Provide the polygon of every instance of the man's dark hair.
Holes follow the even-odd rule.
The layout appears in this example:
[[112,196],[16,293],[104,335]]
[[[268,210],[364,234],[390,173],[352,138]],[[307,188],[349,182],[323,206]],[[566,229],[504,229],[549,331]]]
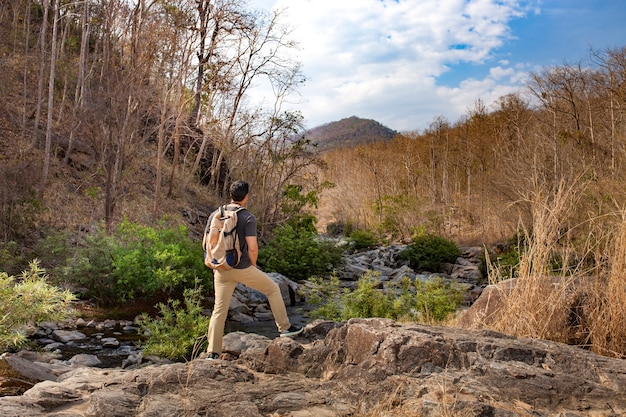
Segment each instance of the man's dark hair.
[[240,180],[232,183],[229,189],[230,195],[234,202],[241,202],[249,192],[249,186],[247,182]]

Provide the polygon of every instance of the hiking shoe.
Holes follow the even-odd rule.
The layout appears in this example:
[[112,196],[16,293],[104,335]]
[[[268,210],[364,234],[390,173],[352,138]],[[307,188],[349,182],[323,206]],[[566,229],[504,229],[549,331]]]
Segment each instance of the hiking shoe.
[[303,328],[295,326],[292,325],[289,329],[280,333],[280,337],[292,337],[298,335],[303,332]]
[[219,359],[220,355],[218,353],[210,352],[212,353],[208,353],[206,359],[209,360],[215,360]]

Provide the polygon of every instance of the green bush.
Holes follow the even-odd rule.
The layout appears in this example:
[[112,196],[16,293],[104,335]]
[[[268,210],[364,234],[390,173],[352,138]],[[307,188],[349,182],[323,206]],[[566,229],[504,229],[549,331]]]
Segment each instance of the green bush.
[[461,255],[461,251],[456,244],[444,238],[429,234],[423,234],[414,238],[413,243],[400,253],[400,259],[408,262],[409,266],[416,271],[440,272],[442,264],[446,262],[452,263],[455,262],[457,257]]
[[456,285],[445,280],[439,277],[436,277],[430,280],[416,282],[415,300],[416,308],[422,321],[427,323],[444,321],[447,317],[455,312],[464,300],[464,291]]
[[343,250],[336,245],[334,241],[319,239],[315,233],[308,230],[294,227],[290,224],[276,228],[272,237],[259,251],[259,265],[269,272],[278,272],[293,280],[304,280],[314,276],[326,276],[342,261]]
[[359,280],[357,288],[353,291],[341,288],[339,280],[334,275],[330,280],[312,279],[313,288],[308,295],[310,303],[316,306],[310,313],[313,318],[319,318],[331,320],[347,320],[351,318],[361,318],[376,317],[428,323],[442,322],[460,306],[464,297],[463,290],[456,285],[448,282],[438,277],[424,282],[418,281],[412,283],[406,276],[400,283],[389,283],[386,289],[382,289],[377,274],[370,272],[365,273]]
[[358,229],[353,231],[352,231],[348,237],[348,240],[351,248],[356,250],[373,248],[377,245],[378,241],[374,234],[368,231]]
[[81,289],[88,297],[94,297],[104,303],[118,302],[142,296],[163,295],[182,295],[184,289],[192,286],[199,278],[203,286],[211,288],[210,271],[204,266],[201,245],[189,237],[187,229],[183,226],[176,228],[167,228],[160,224],[155,228],[139,225],[123,221],[112,234],[108,236],[102,228],[85,237],[75,247],[71,256],[54,269],[55,278]]
[[20,277],[9,276],[6,272],[0,272],[0,327],[0,350],[17,347],[25,343],[26,339],[24,332],[25,327],[29,324],[50,321],[59,321],[65,319],[69,313],[68,309],[70,304],[75,298],[68,290],[62,290],[47,283],[48,277],[43,269],[39,267],[39,262],[35,260],[30,263],[30,270],[24,271]]
[[140,332],[146,335],[146,339],[139,344],[144,353],[150,355],[155,355],[173,360],[191,360],[206,349],[207,343],[206,339],[210,318],[202,314],[202,299],[203,295],[202,287],[191,289],[185,289],[184,294],[184,307],[179,299],[169,300],[168,304],[160,303],[156,305],[160,312],[160,318],[151,318],[145,313],[141,316]]

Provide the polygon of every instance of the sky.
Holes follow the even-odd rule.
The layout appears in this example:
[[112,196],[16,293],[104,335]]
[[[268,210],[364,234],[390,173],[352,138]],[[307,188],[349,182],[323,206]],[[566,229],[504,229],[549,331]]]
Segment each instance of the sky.
[[375,120],[392,129],[402,132],[425,130],[437,117],[443,116],[452,124],[468,113],[480,99],[489,109],[497,99],[509,93],[521,90],[530,73],[538,72],[547,67],[566,64],[588,64],[591,49],[601,50],[626,48],[626,0],[249,0],[253,7],[267,10],[284,9],[284,22],[293,28],[292,38],[300,44],[297,58],[301,63],[306,80],[297,97],[292,97],[289,109],[302,111],[308,129],[352,116]]

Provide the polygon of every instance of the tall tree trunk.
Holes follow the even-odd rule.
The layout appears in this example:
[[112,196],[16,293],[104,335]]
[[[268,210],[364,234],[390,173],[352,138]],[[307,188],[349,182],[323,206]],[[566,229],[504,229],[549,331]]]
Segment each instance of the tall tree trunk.
[[31,0],[26,1],[26,12],[24,22],[25,29],[24,30],[24,54],[25,60],[24,60],[23,83],[23,98],[22,135],[22,139],[26,138],[27,122],[27,86],[28,74],[29,64],[28,66],[29,58],[29,41],[31,29],[31,9]]
[[42,0],[44,11],[39,41],[40,45],[39,72],[38,81],[37,100],[33,134],[31,144],[32,148],[36,146],[39,140],[39,125],[41,117],[41,109],[43,105],[43,93],[46,62],[46,49],[49,6],[49,0]]
[[82,27],[82,33],[79,62],[79,70],[77,82],[74,99],[74,103],[72,115],[70,135],[68,145],[64,159],[65,164],[69,163],[70,158],[73,147],[73,143],[76,132],[80,124],[80,120],[77,116],[80,108],[82,114],[84,99],[85,79],[88,49],[87,49],[90,30],[89,19],[89,0],[84,0],[82,19],[81,25]]
[[174,185],[176,176],[176,172],[178,165],[179,161],[180,147],[180,139],[181,121],[182,123],[181,117],[177,117],[176,123],[174,131],[174,152],[170,177],[167,196],[169,198],[173,197],[174,191]]
[[164,149],[165,135],[165,125],[167,118],[167,112],[168,94],[166,93],[163,98],[161,109],[161,115],[157,138],[157,165],[156,169],[155,192],[153,211],[153,216],[155,219],[159,217],[161,196],[162,178],[162,169],[165,153]]
[[55,0],[53,8],[53,29],[51,45],[50,72],[48,90],[48,109],[44,156],[44,160],[43,169],[38,199],[42,200],[47,184],[51,153],[51,140],[53,120],[53,104],[54,94],[55,72],[57,51],[56,44],[58,21],[58,12],[60,0]]

